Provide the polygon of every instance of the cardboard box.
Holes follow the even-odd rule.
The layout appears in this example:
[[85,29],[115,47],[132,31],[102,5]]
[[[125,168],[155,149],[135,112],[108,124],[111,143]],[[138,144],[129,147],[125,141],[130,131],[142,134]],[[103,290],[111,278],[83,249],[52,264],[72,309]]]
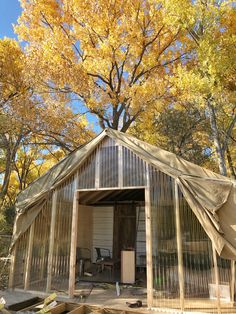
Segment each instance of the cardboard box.
[[[230,302],[230,286],[227,284],[220,284],[219,286],[220,300],[226,302]],[[210,299],[217,299],[217,288],[216,284],[209,284],[209,291]]]

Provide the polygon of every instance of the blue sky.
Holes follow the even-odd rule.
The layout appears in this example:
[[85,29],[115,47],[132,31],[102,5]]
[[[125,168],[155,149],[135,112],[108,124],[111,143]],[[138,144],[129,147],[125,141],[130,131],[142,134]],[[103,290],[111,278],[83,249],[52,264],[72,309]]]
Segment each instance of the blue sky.
[[[18,0],[0,0],[0,38],[8,37],[17,39],[17,35],[15,34],[14,33],[12,24],[16,24],[18,18],[21,14],[21,9],[20,4]],[[99,126],[98,125],[97,119],[94,115],[88,114],[87,113],[87,118],[90,123],[92,123],[96,132],[100,132],[101,130]]]
[[17,19],[21,13],[21,8],[18,0],[0,0],[0,38],[9,37],[13,38],[17,38],[17,37],[14,33],[12,24],[17,22]]

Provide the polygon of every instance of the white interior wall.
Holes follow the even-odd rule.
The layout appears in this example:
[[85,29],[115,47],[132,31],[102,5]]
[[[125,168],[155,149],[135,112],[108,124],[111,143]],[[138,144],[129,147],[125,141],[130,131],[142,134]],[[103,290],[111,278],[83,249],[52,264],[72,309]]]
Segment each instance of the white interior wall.
[[93,243],[92,258],[93,262],[95,262],[97,256],[94,248],[96,247],[105,248],[110,250],[112,256],[113,242],[113,228],[114,220],[113,222],[114,216],[114,207],[110,206],[108,207],[102,206],[104,207],[98,206],[100,207],[94,207],[93,212]]

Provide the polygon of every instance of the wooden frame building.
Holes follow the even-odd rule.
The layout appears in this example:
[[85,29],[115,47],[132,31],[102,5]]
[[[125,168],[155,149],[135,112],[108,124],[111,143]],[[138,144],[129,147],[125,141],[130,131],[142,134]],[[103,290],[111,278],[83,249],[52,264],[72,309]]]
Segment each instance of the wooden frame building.
[[226,178],[188,162],[170,153],[138,140],[131,136],[107,128],[89,143],[76,150],[33,183],[19,195],[17,202],[17,213],[11,250],[12,260],[9,287],[18,289],[41,291],[65,290],[70,296],[74,294],[78,263],[78,248],[87,248],[91,253],[91,262],[96,264],[95,247],[103,247],[111,251],[113,261],[119,261],[122,250],[132,249],[135,253],[135,268],[141,268],[146,274],[147,298],[148,308],[169,309],[184,311],[221,312],[222,305],[227,308],[227,314],[233,309],[235,290],[236,225],[234,216],[236,199],[235,192],[236,188],[235,181]]

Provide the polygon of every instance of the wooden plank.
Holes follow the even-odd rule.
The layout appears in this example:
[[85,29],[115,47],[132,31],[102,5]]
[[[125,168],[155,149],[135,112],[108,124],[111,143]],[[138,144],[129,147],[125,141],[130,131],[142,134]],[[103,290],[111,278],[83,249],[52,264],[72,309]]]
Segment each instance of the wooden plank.
[[52,209],[51,220],[50,231],[49,244],[48,261],[47,278],[46,291],[49,292],[50,292],[51,288],[52,272],[53,255],[54,245],[55,237],[54,239],[55,233],[56,214],[57,204],[57,196],[58,192],[56,189],[53,193],[52,200]]
[[231,302],[234,303],[235,287],[235,261],[232,260],[231,263],[231,280],[230,284],[231,292]]
[[180,295],[180,306],[182,312],[184,309],[184,278],[183,259],[182,240],[182,235],[180,219],[179,197],[178,186],[177,181],[175,179],[174,184],[174,194],[175,202],[176,228],[177,246],[178,266],[179,287]]
[[98,189],[100,185],[100,150],[101,148],[99,147],[96,152],[95,163],[95,188]]
[[138,189],[142,190],[140,189],[144,189],[148,186],[129,186],[125,187],[121,187],[123,188],[118,187],[114,187],[96,188],[80,189],[78,189],[79,192],[94,191],[99,191],[97,190],[101,191],[114,190],[131,190]]
[[59,304],[53,308],[51,310],[50,308],[50,313],[53,314],[60,314],[66,312],[66,303],[63,303]]
[[75,191],[74,195],[73,206],[72,218],[71,237],[71,243],[70,258],[70,262],[69,281],[69,297],[73,297],[75,288],[75,284],[76,264],[76,255],[77,237],[78,219],[79,199],[79,195],[78,191]]
[[33,221],[32,225],[31,223],[29,238],[27,252],[26,266],[25,273],[24,286],[24,290],[28,290],[29,289],[30,275],[31,268],[32,256],[33,245],[35,221]]
[[145,189],[145,215],[146,235],[146,259],[147,269],[146,267],[147,275],[147,305],[150,309],[153,305],[153,270],[152,251],[152,247],[151,216],[151,208],[150,187],[150,182],[148,166],[147,165],[146,176],[147,182],[147,186]]
[[24,301],[15,303],[16,304],[12,304],[8,306],[7,307],[8,310],[11,311],[17,312],[22,310],[23,309],[31,307],[32,305],[36,305],[42,303],[43,299],[38,297],[34,297],[29,299],[28,299]]
[[118,148],[118,185],[120,188],[123,187],[123,149],[121,145],[119,145]]
[[215,280],[216,290],[217,302],[217,306],[218,314],[222,313],[221,312],[220,296],[219,279],[219,274],[217,262],[217,254],[215,249],[212,244],[213,257],[214,271]]

